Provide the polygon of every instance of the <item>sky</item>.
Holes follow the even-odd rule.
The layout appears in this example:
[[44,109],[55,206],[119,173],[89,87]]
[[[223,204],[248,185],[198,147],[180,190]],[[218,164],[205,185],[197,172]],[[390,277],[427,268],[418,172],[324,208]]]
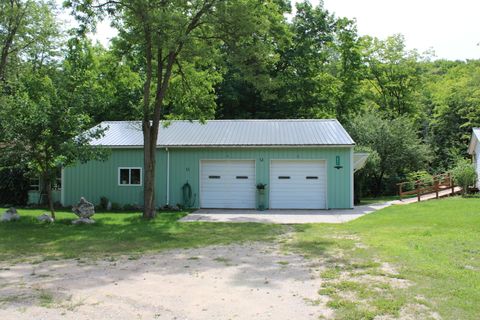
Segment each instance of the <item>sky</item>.
[[[480,59],[480,16],[480,0],[474,0],[337,0],[323,0],[324,7],[329,11],[339,17],[345,17],[356,20],[359,34],[373,36],[382,39],[394,34],[401,34],[405,36],[406,44],[408,49],[416,49],[422,52],[433,49],[436,58],[454,60]],[[109,39],[117,33],[109,26],[109,22],[102,22],[97,27],[97,34],[91,37],[105,45],[108,45]],[[322,0],[310,0],[312,4],[316,5]]]
[[[480,0],[474,0],[339,0],[324,0],[324,7],[329,11],[340,17],[345,17],[356,20],[359,34],[373,36],[383,39],[394,34],[401,34],[405,36],[406,44],[408,49],[417,49],[422,52],[432,48],[437,58],[455,60],[480,59],[480,16]],[[310,0],[314,4],[318,4],[320,0]]]

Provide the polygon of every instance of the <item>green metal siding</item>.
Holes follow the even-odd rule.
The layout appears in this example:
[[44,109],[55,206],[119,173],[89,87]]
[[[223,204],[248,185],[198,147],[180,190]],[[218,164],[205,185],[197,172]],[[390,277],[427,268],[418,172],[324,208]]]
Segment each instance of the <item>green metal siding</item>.
[[[255,160],[256,166],[256,183],[265,183],[269,185],[269,165],[271,160],[279,159],[292,160],[300,159],[311,160],[326,160],[327,170],[327,208],[351,208],[352,202],[351,148],[347,147],[312,148],[304,147],[301,148],[170,148],[170,172],[169,203],[174,205],[183,202],[182,186],[188,181],[191,186],[195,200],[194,207],[199,207],[199,185],[200,161],[209,159],[224,160]],[[80,196],[83,196],[97,204],[101,196],[106,196],[110,201],[122,204],[143,204],[143,187],[132,187],[118,186],[118,167],[143,167],[143,153],[141,149],[113,149],[110,158],[104,162],[93,161],[64,169],[64,175],[65,194],[64,205],[70,205],[77,202]],[[156,197],[158,205],[164,205],[167,201],[166,187],[167,153],[165,149],[158,149],[157,153],[156,176]],[[342,169],[335,169],[337,155],[339,156]],[[269,197],[268,188],[264,198],[268,208]]]
[[[326,160],[327,164],[327,204],[328,208],[351,208],[351,163],[350,159],[351,153],[351,148],[248,148],[228,149],[224,148],[211,149],[200,149],[194,148],[190,149],[170,149],[170,204],[183,203],[181,187],[187,180],[192,187],[192,192],[196,197],[195,208],[202,204],[199,203],[199,171],[200,161],[209,159],[224,160],[255,160],[256,164],[256,183],[265,183],[269,185],[270,172],[269,167],[270,161],[277,159],[294,160],[299,159],[312,160],[316,159],[321,160]],[[344,167],[340,169],[334,169],[336,156],[340,156],[340,164]],[[268,208],[269,201],[269,190],[267,185],[267,191],[265,195],[265,201]]]
[[[35,205],[39,203],[40,193],[39,191],[29,191],[28,194],[28,204],[33,205]],[[53,202],[60,202],[61,200],[61,191],[57,190],[52,190],[52,194]]]
[[[96,205],[100,202],[100,197],[105,196],[113,203],[117,203],[122,206],[127,204],[138,205],[143,204],[143,186],[119,186],[118,181],[118,167],[139,167],[143,168],[143,149],[113,149],[107,161],[90,161],[86,163],[80,163],[75,166],[64,168],[64,205],[72,205],[77,203],[82,196]],[[164,178],[166,164],[164,152],[158,152],[156,166],[157,176],[157,180]],[[165,202],[166,185],[157,182],[156,187],[156,191],[157,201]]]

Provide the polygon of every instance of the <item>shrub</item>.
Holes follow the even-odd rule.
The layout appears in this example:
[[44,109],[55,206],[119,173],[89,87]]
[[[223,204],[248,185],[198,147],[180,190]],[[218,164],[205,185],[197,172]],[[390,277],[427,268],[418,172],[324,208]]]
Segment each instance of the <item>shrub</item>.
[[4,204],[15,205],[26,205],[28,200],[29,180],[26,176],[26,171],[19,169],[2,169],[0,172],[0,204],[6,205]]
[[113,202],[111,206],[112,211],[118,211],[122,209],[121,205],[115,202]]
[[100,199],[100,203],[99,205],[100,209],[105,210],[107,210],[108,204],[109,201],[107,197],[102,196]]
[[456,184],[462,187],[462,194],[464,195],[468,192],[468,187],[474,185],[477,178],[477,174],[473,165],[469,161],[465,159],[460,159],[457,163],[455,167],[451,171],[452,175]]
[[126,211],[134,211],[139,210],[139,209],[138,205],[132,204],[126,204],[123,206],[123,210]]
[[411,183],[405,185],[403,190],[406,191],[415,189],[417,186],[417,181],[422,181],[420,182],[426,185],[433,185],[433,176],[426,171],[422,170],[408,173],[406,176],[406,180]]
[[381,112],[369,112],[354,118],[349,124],[349,132],[359,147],[367,147],[371,150],[367,165],[358,173],[364,177],[363,187],[365,191],[369,190],[373,195],[377,196],[396,190],[396,181],[395,177],[401,177],[406,173],[425,169],[431,158],[432,153],[429,147],[418,136],[418,128],[412,120],[404,116],[392,118],[385,117]]

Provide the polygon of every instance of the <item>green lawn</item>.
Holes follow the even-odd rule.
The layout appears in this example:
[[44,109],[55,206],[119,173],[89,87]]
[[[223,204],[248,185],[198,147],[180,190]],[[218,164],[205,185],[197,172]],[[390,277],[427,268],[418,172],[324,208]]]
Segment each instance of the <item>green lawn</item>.
[[100,258],[118,255],[135,255],[147,252],[157,252],[165,249],[198,247],[216,244],[224,244],[254,240],[272,240],[284,230],[284,226],[249,223],[219,223],[213,224],[200,222],[180,223],[176,221],[187,213],[161,213],[152,221],[144,221],[138,213],[100,213],[93,216],[97,223],[92,225],[71,225],[71,221],[77,217],[72,213],[57,211],[57,220],[53,225],[40,223],[35,219],[45,210],[18,209],[21,218],[18,222],[0,223],[0,261],[41,260],[64,258]]
[[[348,223],[335,225],[322,224],[296,225],[290,240],[281,237],[285,250],[305,253],[306,257],[318,258],[323,265],[320,269],[319,296],[329,296],[329,306],[335,310],[338,319],[372,319],[377,315],[398,316],[409,306],[419,306],[437,313],[444,319],[477,319],[480,312],[480,199],[464,199],[456,197],[435,201],[427,201],[416,204],[392,206]],[[68,212],[58,212],[58,222],[52,225],[45,225],[36,221],[35,217],[41,214],[41,210],[19,210],[22,217],[20,221],[0,224],[0,261],[11,263],[24,260],[35,262],[47,259],[72,258],[107,258],[118,255],[135,255],[175,248],[187,248],[254,240],[277,241],[279,235],[285,235],[293,227],[250,223],[180,223],[176,221],[186,213],[162,213],[153,221],[143,221],[139,214],[113,213],[96,215],[97,225],[77,226],[69,224],[75,216]],[[429,315],[420,310],[410,312],[415,319],[425,319]],[[384,273],[384,262],[396,267],[395,274]],[[361,281],[365,275],[390,281]],[[398,288],[393,284],[406,280],[410,285],[404,288]]]
[[[323,256],[330,260],[330,267],[325,273],[326,279],[332,280],[319,292],[333,297],[334,305],[343,319],[371,318],[379,314],[398,314],[401,307],[408,303],[420,303],[438,312],[444,319],[478,319],[480,312],[480,199],[462,199],[457,197],[435,201],[428,201],[415,204],[392,206],[343,225],[306,225],[297,227],[298,234],[292,245],[294,249],[301,250],[311,256]],[[359,271],[376,275],[381,273],[376,259],[392,263],[398,267],[399,273],[398,278],[406,278],[415,284],[405,290],[379,290],[368,285],[360,286],[354,283],[347,284],[347,288],[342,288],[342,281],[335,281],[341,273]],[[369,301],[369,307],[359,309],[350,301],[341,298],[341,293],[350,290],[355,291]],[[354,244],[359,241],[367,246],[360,248]],[[341,259],[335,256],[340,252]]]
[[[400,197],[398,195],[395,195],[391,196],[385,196],[373,197],[369,197],[361,198],[360,201],[360,205],[368,205],[376,203],[380,203],[397,200],[400,200]],[[407,195],[409,196],[404,196],[403,199],[405,199],[409,198],[416,197],[416,195]]]

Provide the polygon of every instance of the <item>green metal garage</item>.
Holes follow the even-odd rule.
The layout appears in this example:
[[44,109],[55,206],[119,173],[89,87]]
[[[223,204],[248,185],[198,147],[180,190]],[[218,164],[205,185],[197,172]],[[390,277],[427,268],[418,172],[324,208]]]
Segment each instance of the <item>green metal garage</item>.
[[[195,208],[239,208],[254,209],[262,205],[266,208],[279,209],[333,209],[353,207],[353,172],[362,162],[360,157],[354,155],[354,142],[337,120],[213,120],[203,124],[196,121],[171,121],[168,127],[161,127],[157,143],[156,184],[156,199],[158,206],[183,204]],[[121,205],[143,205],[143,137],[140,122],[103,122],[99,126],[106,129],[104,136],[92,142],[93,146],[110,149],[111,153],[106,161],[93,161],[62,169],[62,191],[61,200],[63,205],[72,205],[82,196],[95,203],[99,203],[101,197],[106,197],[112,202]],[[263,191],[257,189],[258,183],[267,185]]]

